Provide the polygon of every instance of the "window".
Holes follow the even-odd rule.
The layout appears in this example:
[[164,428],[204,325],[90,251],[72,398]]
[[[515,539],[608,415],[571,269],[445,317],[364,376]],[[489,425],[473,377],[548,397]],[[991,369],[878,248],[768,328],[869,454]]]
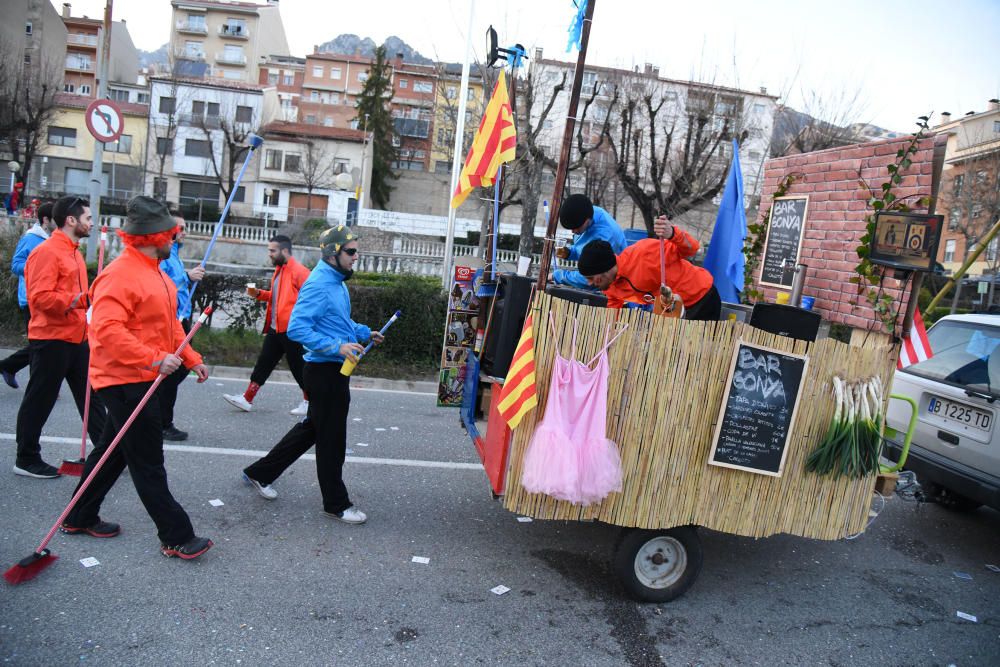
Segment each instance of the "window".
[[301,158],[300,154],[289,153],[285,154],[284,167],[284,171],[289,172],[300,172],[300,166]]
[[277,85],[279,80],[278,72],[268,72],[267,76],[267,80],[269,85]]
[[131,152],[131,147],[132,139],[131,135],[122,134],[116,142],[104,144],[104,152],[123,153],[127,154]]
[[749,161],[759,161],[763,155],[758,151],[749,151],[748,155]]
[[755,113],[762,114],[764,113],[766,108],[764,104],[760,103],[755,103],[753,106],[753,110]]
[[48,144],[67,147],[76,147],[76,129],[72,128],[60,127],[51,126],[48,130]]
[[363,83],[367,81],[369,75],[368,72],[359,72],[357,75],[357,79],[358,81]]
[[956,239],[947,239],[945,245],[944,262],[955,262]]
[[150,100],[150,94],[141,92],[137,94],[137,103],[142,104],[148,104]]
[[210,183],[194,181],[182,181],[180,183],[180,190],[179,203],[183,205],[198,204],[202,204],[214,206],[218,206],[220,190],[218,185],[214,183]]
[[238,69],[234,70],[226,69],[222,73],[224,79],[231,80],[244,80],[243,71]]
[[171,154],[173,149],[173,142],[172,138],[166,137],[158,137],[156,140],[156,154],[161,156]]
[[961,220],[961,209],[957,207],[952,209],[949,213],[948,228],[951,230],[956,230]]
[[1000,121],[994,121],[993,124],[993,129],[994,133],[1000,133]]
[[196,101],[198,100],[192,102],[192,115],[198,117],[203,117],[205,113],[205,103],[202,101]]
[[342,75],[342,70],[338,67],[331,67],[330,74],[330,78],[336,80],[340,80]]
[[310,94],[310,101],[315,102],[319,102],[320,98],[319,92],[316,90],[312,90]]
[[200,30],[204,31],[206,28],[206,16],[199,14],[193,14],[187,16],[187,28],[193,30]]
[[954,177],[953,186],[953,192],[955,196],[960,195],[963,187],[964,181],[964,174],[961,174]]
[[108,90],[108,98],[115,101],[124,102],[128,102],[128,98],[129,96],[128,91],[122,90]]
[[991,263],[997,261],[998,252],[998,248],[1000,248],[1000,239],[994,238],[990,242],[987,248],[986,253],[986,260]]
[[243,47],[238,45],[227,45],[224,46],[223,57],[224,61],[228,63],[243,63],[245,60],[243,52]]
[[253,109],[248,106],[237,106],[236,109],[235,121],[238,123],[251,123],[252,119]]
[[316,118],[315,114],[306,114],[305,118],[305,122],[308,124],[315,124],[316,122]]
[[165,97],[161,96],[159,99],[159,112],[162,113],[170,114],[174,113],[175,109],[175,98],[171,97]]
[[91,86],[88,84],[81,84],[79,92],[83,95],[89,95],[91,92]]
[[31,63],[31,54],[29,53],[24,53],[23,61],[24,65],[30,65]]
[[314,65],[312,69],[312,75],[319,78],[323,77],[323,66],[319,65]]
[[204,58],[204,51],[202,42],[194,41],[185,41],[185,56],[189,58],[198,59]]
[[329,127],[333,127],[334,125],[334,120],[332,117],[328,116],[324,118],[324,126]]
[[982,204],[976,204],[972,207],[971,216],[974,219],[981,217],[983,212],[984,208]]
[[64,84],[64,92],[70,93],[74,93],[75,91],[75,86],[74,84],[66,83],[68,84]]
[[210,158],[212,157],[211,146],[207,140],[185,139],[185,155],[191,157]]
[[27,21],[25,25],[25,34],[28,35],[32,35],[33,31],[33,25],[31,21]]
[[223,31],[225,35],[241,36],[245,34],[245,20],[243,19],[231,18],[227,17],[227,23],[223,25]]
[[988,175],[986,171],[980,170],[975,173],[975,185],[979,186],[986,185],[988,181]]
[[235,194],[233,198],[233,202],[237,202],[241,203],[245,201],[245,186],[240,185],[236,190]]
[[294,74],[283,74],[282,79],[282,83],[286,86],[290,86],[294,85]]
[[280,170],[282,162],[282,150],[266,149],[265,154],[265,168],[269,169]]
[[413,88],[414,92],[419,93],[433,93],[433,84],[430,82],[415,82]]
[[153,196],[162,201],[167,199],[167,178],[154,177],[153,188]]
[[339,105],[341,102],[340,94],[338,93],[331,93],[330,96],[330,103],[335,105]]
[[458,92],[457,87],[448,85],[446,88],[445,94],[445,98],[451,100],[457,98]]
[[399,88],[402,89],[406,89],[408,86],[408,80],[406,79],[402,79],[402,77],[399,81]]
[[275,188],[276,189],[265,189],[263,195],[263,206],[278,206],[280,199],[280,190]]
[[338,175],[342,173],[348,173],[350,170],[350,160],[336,159],[335,158],[334,163],[333,171],[334,175]]

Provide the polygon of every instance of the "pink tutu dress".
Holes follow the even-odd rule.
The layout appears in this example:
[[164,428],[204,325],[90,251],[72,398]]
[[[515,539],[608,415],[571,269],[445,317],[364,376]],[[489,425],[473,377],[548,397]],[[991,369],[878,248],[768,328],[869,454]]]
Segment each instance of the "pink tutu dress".
[[576,324],[574,320],[572,359],[562,358],[556,348],[545,415],[533,434],[525,455],[522,485],[529,492],[546,494],[558,499],[584,505],[600,502],[611,492],[620,492],[622,487],[622,467],[617,445],[606,437],[606,418],[609,368],[607,349],[614,340],[607,342],[595,358],[586,365],[576,359]]

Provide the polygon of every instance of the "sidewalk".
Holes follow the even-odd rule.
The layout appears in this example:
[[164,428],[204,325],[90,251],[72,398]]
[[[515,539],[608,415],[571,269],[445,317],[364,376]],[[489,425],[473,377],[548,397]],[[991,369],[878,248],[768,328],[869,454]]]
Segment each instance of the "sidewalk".
[[[419,393],[429,393],[436,394],[438,387],[435,382],[427,381],[390,380],[390,379],[352,375],[352,387],[359,389],[373,389]],[[205,364],[211,377],[249,381],[250,374],[252,369],[248,368]],[[291,372],[284,370],[274,370],[269,378],[269,382],[295,382]],[[17,375],[22,387],[26,386],[27,376],[26,369]],[[0,348],[0,358],[4,358],[16,350],[7,348]]]

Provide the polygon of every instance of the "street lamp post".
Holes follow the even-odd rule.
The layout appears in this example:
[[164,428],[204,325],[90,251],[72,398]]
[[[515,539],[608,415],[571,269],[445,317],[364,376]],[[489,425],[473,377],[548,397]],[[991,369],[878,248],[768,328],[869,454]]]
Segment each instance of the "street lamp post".
[[13,192],[15,184],[16,174],[20,168],[20,164],[13,160],[12,160],[7,163],[8,168],[10,172],[10,186],[9,191]]

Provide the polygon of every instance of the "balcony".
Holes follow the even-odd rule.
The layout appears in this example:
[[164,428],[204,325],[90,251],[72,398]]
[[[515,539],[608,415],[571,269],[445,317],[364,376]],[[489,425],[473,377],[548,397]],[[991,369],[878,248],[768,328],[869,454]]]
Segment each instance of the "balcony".
[[175,23],[177,32],[189,34],[203,35],[207,35],[207,29],[204,23],[196,23],[183,20],[180,20]]
[[416,119],[402,118],[394,118],[394,122],[396,134],[400,136],[419,138],[427,138],[429,135],[429,121]]
[[217,116],[212,116],[186,113],[188,114],[178,114],[177,121],[179,125],[210,129],[219,129],[221,126],[221,119]]
[[189,61],[204,62],[206,58],[204,51],[197,51],[192,49],[182,48],[174,48],[174,57]]
[[68,34],[68,44],[72,46],[77,45],[96,47],[98,43],[97,37],[96,35],[76,34]]
[[92,61],[73,59],[67,59],[65,65],[65,69],[70,71],[91,72],[94,70],[94,64]]
[[217,52],[215,55],[215,60],[218,64],[241,66],[245,66],[247,62],[247,57],[243,54],[238,54],[222,52]]
[[218,33],[219,37],[245,40],[249,39],[250,34],[248,29],[246,26],[238,25],[225,25],[225,24],[218,27]]

